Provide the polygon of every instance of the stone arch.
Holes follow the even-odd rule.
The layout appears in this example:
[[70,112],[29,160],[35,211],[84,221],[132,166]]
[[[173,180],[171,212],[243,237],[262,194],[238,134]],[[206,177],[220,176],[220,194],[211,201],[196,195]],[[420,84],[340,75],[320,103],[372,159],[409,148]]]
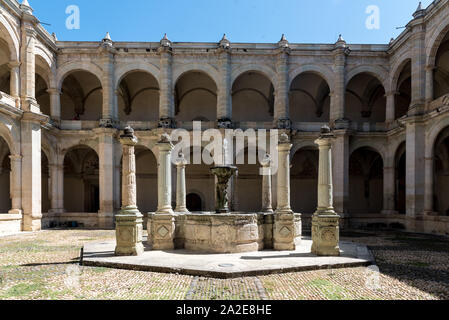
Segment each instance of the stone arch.
[[294,143],[290,153],[290,163],[293,159],[293,157],[299,150],[307,148],[313,149],[311,148],[318,148],[318,147],[314,142],[314,140],[309,140],[311,141],[301,141],[297,143],[295,141]]
[[188,73],[198,71],[196,72],[201,72],[205,74],[215,82],[217,89],[220,82],[219,72],[211,65],[206,63],[189,63],[174,67],[173,78],[173,84],[177,83],[181,77]]
[[277,82],[277,76],[275,70],[265,65],[259,64],[243,64],[233,69],[231,76],[231,86],[233,86],[236,80],[242,75],[247,72],[253,71],[254,72],[259,72],[270,80],[274,87],[275,88],[277,88],[278,83]]
[[432,158],[434,154],[434,149],[436,141],[439,135],[445,128],[449,126],[449,117],[442,117],[439,121],[433,124],[428,130],[426,136],[426,140],[425,157],[428,158]]
[[21,140],[20,135],[20,131],[17,127],[15,123],[7,117],[0,113],[0,134],[8,145],[9,148],[12,154],[17,155],[21,155],[20,148],[20,142]]
[[122,75],[116,87],[117,97],[117,103],[119,119],[123,121],[159,121],[160,90],[159,80],[150,72],[146,70],[136,69],[131,69]]
[[322,70],[316,70],[316,67],[311,67],[296,71],[303,71],[296,74],[291,80],[289,88],[289,93],[290,97],[289,102],[290,119],[294,122],[329,122],[331,102],[330,96],[332,89],[329,80],[333,80]]
[[334,78],[334,74],[332,70],[328,67],[323,65],[323,66],[316,65],[312,64],[306,64],[308,65],[303,65],[297,68],[290,71],[289,76],[289,82],[288,87],[290,88],[292,84],[296,77],[297,77],[304,73],[312,73],[317,75],[324,79],[327,83],[329,87],[331,92],[334,90],[335,83]]
[[389,84],[388,88],[385,89],[388,91],[395,91],[397,88],[400,75],[406,65],[411,62],[411,56],[409,52],[405,52],[392,67],[391,70],[394,70],[389,79]]
[[114,88],[117,89],[123,79],[128,75],[134,72],[145,72],[149,74],[154,77],[160,87],[160,69],[150,63],[142,62],[133,62],[131,63],[123,63],[116,69],[115,74],[115,79]]
[[379,80],[385,90],[389,87],[388,84],[388,74],[383,68],[374,66],[366,65],[362,65],[354,68],[350,70],[347,74],[346,78],[345,87],[347,86],[354,77],[360,74],[365,73],[370,75],[374,77],[378,80]]
[[[449,24],[439,24],[432,35],[429,38],[429,40],[427,46],[427,66],[435,66],[435,61],[438,50],[442,42],[446,35],[449,31]],[[447,21],[447,17],[446,16],[446,20],[441,20],[443,21]]]
[[251,121],[252,122],[272,122],[274,117],[275,91],[275,87],[272,80],[263,72],[256,70],[250,70],[242,73],[232,82],[232,120],[239,122]]
[[20,43],[19,38],[17,34],[14,30],[10,23],[7,21],[4,15],[0,15],[0,36],[7,42],[10,52],[11,57],[11,61],[18,61],[19,59]]
[[100,67],[95,64],[91,62],[85,61],[78,61],[74,62],[69,62],[61,66],[57,70],[56,80],[57,90],[61,90],[63,82],[68,75],[77,71],[82,71],[90,73],[96,76],[100,82],[101,86],[104,87],[103,80],[102,82],[103,76],[103,71]]
[[177,76],[174,85],[175,119],[178,121],[189,122],[199,118],[197,117],[199,116],[203,117],[209,121],[214,121],[217,119],[218,87],[218,83],[210,73],[197,68],[188,68],[188,70]]
[[381,157],[383,162],[387,161],[387,151],[385,147],[379,142],[358,141],[355,141],[350,147],[349,155],[351,156],[353,153],[360,149],[365,148],[370,149],[375,152],[379,154]]

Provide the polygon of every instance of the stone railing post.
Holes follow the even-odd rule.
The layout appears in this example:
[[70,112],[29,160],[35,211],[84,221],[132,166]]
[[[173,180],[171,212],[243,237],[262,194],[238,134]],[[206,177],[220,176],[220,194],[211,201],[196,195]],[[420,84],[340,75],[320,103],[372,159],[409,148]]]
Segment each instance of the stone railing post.
[[312,249],[312,253],[321,256],[340,256],[339,241],[339,215],[335,213],[333,206],[333,192],[332,169],[332,143],[335,138],[328,127],[323,127],[321,131],[321,137],[314,142],[319,145],[319,166],[318,189],[318,208],[312,219],[312,238],[313,242]]
[[271,169],[272,159],[268,153],[261,162],[263,176],[262,179],[262,212],[267,213],[273,213],[272,202],[272,173]]
[[139,211],[137,207],[136,186],[136,174],[135,151],[135,146],[138,141],[134,134],[133,128],[128,127],[124,129],[124,134],[120,136],[120,142],[123,147],[122,182],[122,207],[120,213],[116,215],[116,235],[117,245],[115,250],[115,254],[121,256],[132,256],[141,255],[144,251],[142,242],[143,222],[143,216]]
[[282,133],[279,140],[278,151],[278,164],[277,187],[277,208],[274,219],[273,236],[273,245],[275,250],[295,250],[297,245],[300,240],[300,220],[299,215],[295,215],[291,209],[290,204],[290,153],[292,146],[287,135]]
[[185,173],[187,161],[182,153],[181,153],[175,163],[177,168],[177,179],[176,186],[177,184],[176,197],[176,207],[175,212],[185,213],[189,211],[188,210],[186,204],[186,186]]

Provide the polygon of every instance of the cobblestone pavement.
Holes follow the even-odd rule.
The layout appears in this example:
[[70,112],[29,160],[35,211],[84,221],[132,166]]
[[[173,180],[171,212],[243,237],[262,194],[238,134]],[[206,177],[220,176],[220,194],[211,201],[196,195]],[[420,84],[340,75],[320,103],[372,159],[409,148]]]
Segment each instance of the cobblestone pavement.
[[271,299],[295,300],[346,299],[449,299],[449,240],[445,238],[399,233],[378,233],[374,234],[358,232],[350,234],[342,240],[366,243],[372,250],[381,273],[374,273],[364,268],[325,270],[223,280],[171,274],[165,274],[78,266],[80,250],[84,242],[110,240],[114,238],[114,231],[62,230],[53,230],[0,238],[0,299],[151,299],[196,300],[200,299],[223,300],[244,299],[248,300]]

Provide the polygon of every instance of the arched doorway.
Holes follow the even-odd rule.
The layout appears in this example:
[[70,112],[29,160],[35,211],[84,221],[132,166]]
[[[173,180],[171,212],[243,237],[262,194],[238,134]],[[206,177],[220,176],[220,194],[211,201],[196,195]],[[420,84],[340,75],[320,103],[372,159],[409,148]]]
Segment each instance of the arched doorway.
[[290,89],[290,117],[293,122],[329,122],[330,112],[330,89],[325,79],[315,73],[309,72],[298,75],[292,82]]
[[208,121],[216,121],[217,117],[217,86],[212,78],[202,71],[189,71],[181,76],[176,83],[175,90],[175,117],[177,121],[190,122],[200,116]]
[[346,92],[345,105],[346,105],[345,116],[352,121],[361,123],[365,122],[376,123],[385,122],[386,116],[386,105],[385,90],[381,82],[377,78],[370,74],[366,73],[360,73],[351,79],[346,88]]
[[159,85],[155,77],[146,72],[140,71],[135,71],[126,75],[120,82],[118,89],[118,106],[119,118],[124,121],[159,121]]
[[12,206],[11,202],[10,193],[10,175],[11,169],[10,160],[9,155],[10,157],[10,151],[8,146],[5,140],[0,136],[0,213],[8,213]]
[[317,149],[313,147],[307,147],[299,150],[295,153],[292,160],[291,179],[291,202],[293,211],[299,213],[312,214],[316,211],[317,207],[318,179],[318,169],[319,153]]
[[406,150],[405,148],[406,146],[405,141],[399,148],[396,154],[395,161],[395,209],[398,213],[402,214],[406,214]]
[[383,160],[381,156],[376,150],[366,147],[358,149],[351,154],[349,165],[349,205],[348,203],[349,213],[358,214],[367,214],[380,213],[383,208],[383,172],[384,168],[383,164]]
[[99,211],[99,159],[97,154],[92,148],[85,146],[78,146],[71,149],[66,153],[64,161],[64,202],[66,211],[74,213],[87,212],[93,213]]
[[436,140],[434,150],[434,210],[441,215],[449,215],[449,196],[448,198],[449,190],[449,126],[441,132]]
[[103,103],[102,88],[100,80],[92,73],[85,71],[75,71],[66,76],[62,84],[61,95],[61,120],[79,120],[98,121],[102,116],[102,105]]
[[272,122],[274,113],[274,88],[272,82],[262,73],[255,71],[250,71],[244,73],[237,78],[233,84],[232,91],[232,120],[236,122],[243,122],[247,121],[254,122]]
[[194,193],[191,193],[186,196],[186,202],[188,211],[193,212],[202,212],[203,210],[203,203],[201,198],[198,194]]
[[157,161],[152,151],[142,146],[136,146],[135,150],[136,160],[136,173],[137,195],[137,203],[139,210],[143,213],[155,212],[157,210],[158,194],[157,186],[158,182],[157,171]]

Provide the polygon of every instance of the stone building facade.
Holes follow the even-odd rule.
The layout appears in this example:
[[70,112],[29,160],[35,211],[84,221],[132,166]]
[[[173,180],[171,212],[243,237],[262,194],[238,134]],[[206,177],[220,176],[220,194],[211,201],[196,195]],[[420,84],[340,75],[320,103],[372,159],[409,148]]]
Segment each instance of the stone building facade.
[[[336,138],[333,144],[333,169],[335,209],[342,217],[342,227],[385,226],[430,233],[449,234],[449,69],[449,0],[436,0],[427,8],[418,8],[402,34],[385,45],[350,45],[340,37],[335,44],[292,44],[284,36],[277,44],[233,43],[224,37],[217,43],[174,43],[165,36],[160,42],[113,42],[109,34],[100,42],[60,42],[42,27],[27,1],[0,0],[0,232],[33,231],[48,227],[67,224],[90,228],[114,228],[114,216],[120,208],[121,148],[118,138],[126,125],[132,126],[139,140],[136,151],[137,201],[141,213],[155,212],[157,204],[157,143],[162,133],[178,128],[192,129],[192,121],[201,121],[203,128],[279,129],[289,135],[293,145],[291,157],[291,200],[294,211],[303,214],[304,222],[317,208],[318,146],[314,143],[325,123],[332,128]],[[259,211],[262,205],[262,176],[258,175],[260,165],[241,165],[233,186],[232,206],[235,211]],[[214,204],[214,181],[207,165],[186,165],[187,206],[190,211],[212,211]],[[173,190],[176,184],[176,166],[172,167]],[[278,201],[273,189],[273,206]]]

